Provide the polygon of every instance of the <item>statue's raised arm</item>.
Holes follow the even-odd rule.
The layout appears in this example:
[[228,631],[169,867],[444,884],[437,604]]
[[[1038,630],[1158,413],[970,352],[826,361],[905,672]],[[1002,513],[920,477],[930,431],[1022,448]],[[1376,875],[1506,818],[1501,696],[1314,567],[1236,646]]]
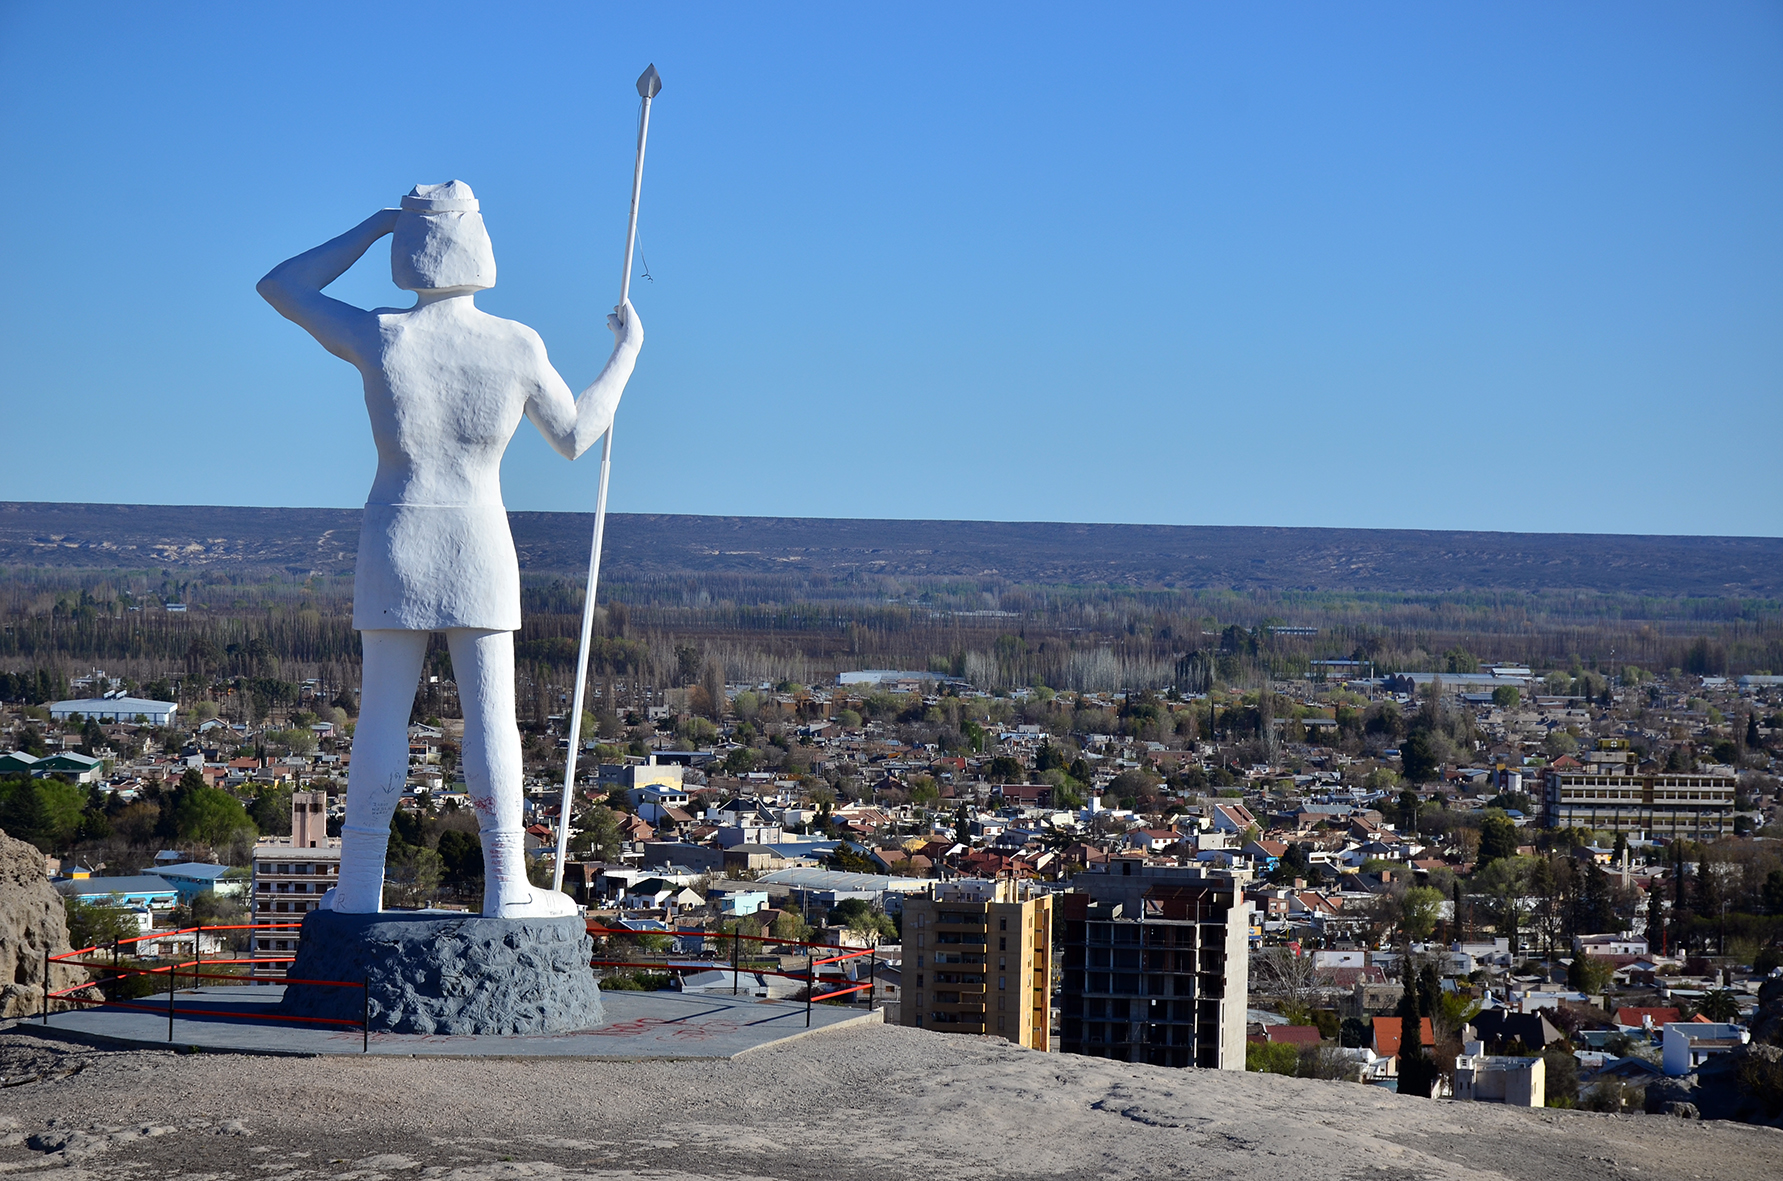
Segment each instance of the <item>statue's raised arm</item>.
[[281,314],[309,332],[326,350],[357,366],[365,353],[363,335],[371,325],[369,312],[323,294],[323,290],[342,275],[379,239],[395,230],[400,210],[382,209],[350,230],[325,243],[279,264],[258,283],[257,292]]
[[608,314],[607,323],[615,338],[615,347],[597,378],[578,396],[572,397],[569,386],[545,358],[542,341],[538,350],[539,374],[526,406],[526,415],[556,451],[573,461],[586,451],[611,425],[618,403],[635,366],[644,335],[640,319],[628,299],[620,314]]

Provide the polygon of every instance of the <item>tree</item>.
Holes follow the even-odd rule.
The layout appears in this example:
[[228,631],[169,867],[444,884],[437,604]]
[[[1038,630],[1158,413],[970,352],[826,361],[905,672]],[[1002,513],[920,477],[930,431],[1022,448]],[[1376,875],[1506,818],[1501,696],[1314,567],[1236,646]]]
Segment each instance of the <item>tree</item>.
[[1311,1008],[1322,982],[1312,954],[1296,955],[1292,949],[1278,946],[1259,949],[1252,954],[1251,967],[1254,993],[1277,1000],[1292,1022],[1310,1018]]
[[1774,916],[1783,916],[1783,870],[1771,870],[1767,875],[1761,891],[1762,903],[1766,914]]
[[1401,831],[1410,833],[1416,830],[1420,804],[1418,793],[1408,788],[1401,791],[1398,798],[1399,823]]
[[1406,778],[1414,784],[1428,783],[1435,777],[1440,762],[1436,746],[1428,729],[1418,728],[1409,733],[1401,748],[1401,756]]
[[1612,966],[1600,958],[1581,953],[1574,957],[1567,973],[1568,988],[1590,995],[1602,994],[1608,987],[1612,978]]
[[75,785],[51,778],[26,779],[22,778],[0,782],[0,828],[19,839],[30,842],[47,854],[64,851],[81,830],[83,812],[87,802],[87,793]]
[[599,861],[612,861],[618,859],[623,844],[620,814],[605,805],[594,805],[584,810],[578,818],[579,831],[572,837],[569,848],[573,851]]
[[1420,1006],[1419,1002],[1420,990],[1415,978],[1407,981],[1398,1009],[1401,1028],[1401,1036],[1397,1065],[1399,1094],[1428,1098],[1438,1073],[1435,1062],[1425,1053],[1422,1038]]
[[1506,685],[1496,687],[1493,691],[1492,696],[1493,704],[1502,709],[1516,709],[1520,703],[1520,689],[1515,686]]
[[117,941],[135,937],[141,933],[135,913],[123,909],[104,906],[77,898],[64,899],[70,943],[75,950],[108,945]]
[[1401,899],[1401,926],[1408,940],[1423,941],[1431,935],[1439,918],[1443,897],[1440,891],[1426,887],[1413,887],[1406,890]]
[[1488,813],[1481,826],[1480,839],[1477,867],[1482,868],[1501,858],[1516,857],[1518,847],[1517,831],[1515,825],[1505,815]]
[[240,832],[257,833],[254,823],[240,803],[232,795],[219,789],[201,785],[191,788],[183,782],[176,790],[171,811],[173,834],[179,840],[205,844],[214,847],[226,845]]
[[478,835],[458,829],[447,829],[441,832],[436,850],[440,857],[443,881],[455,890],[464,891],[472,890],[480,883],[485,871],[482,847]]
[[1551,758],[1557,758],[1575,753],[1578,749],[1578,742],[1570,733],[1562,729],[1556,729],[1549,732],[1543,743],[1544,753]]
[[1740,1013],[1739,1005],[1732,993],[1724,989],[1717,989],[1709,992],[1704,998],[1698,1011],[1704,1017],[1711,1021],[1729,1023],[1737,1021]]
[[790,942],[802,942],[808,940],[810,933],[810,928],[798,911],[786,910],[778,914],[771,927],[771,933],[774,938]]
[[1246,1048],[1246,1071],[1273,1073],[1292,1077],[1297,1074],[1299,1063],[1299,1050],[1297,1046],[1287,1043],[1247,1043]]
[[258,791],[248,808],[248,814],[261,835],[290,835],[292,830],[292,789],[287,787],[269,786]]

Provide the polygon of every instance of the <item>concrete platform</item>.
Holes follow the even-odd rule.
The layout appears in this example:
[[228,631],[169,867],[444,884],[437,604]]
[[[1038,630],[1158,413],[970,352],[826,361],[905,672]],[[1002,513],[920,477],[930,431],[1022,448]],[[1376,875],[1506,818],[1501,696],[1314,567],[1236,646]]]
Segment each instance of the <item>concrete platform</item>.
[[[177,992],[171,1042],[165,1012],[107,1007],[51,1014],[46,1025],[37,1018],[20,1019],[18,1025],[76,1039],[157,1048],[300,1056],[364,1054],[405,1057],[569,1057],[615,1060],[727,1058],[822,1029],[882,1020],[881,1013],[819,1004],[812,1007],[808,1029],[804,1004],[764,1001],[745,996],[620,991],[602,992],[606,1021],[594,1030],[544,1035],[417,1035],[372,1032],[366,1049],[359,1028],[291,1024],[270,1019],[284,990],[277,985],[209,987]],[[165,997],[132,1002],[146,1006],[165,1005]],[[218,1015],[186,1015],[177,1010],[190,1008]]]

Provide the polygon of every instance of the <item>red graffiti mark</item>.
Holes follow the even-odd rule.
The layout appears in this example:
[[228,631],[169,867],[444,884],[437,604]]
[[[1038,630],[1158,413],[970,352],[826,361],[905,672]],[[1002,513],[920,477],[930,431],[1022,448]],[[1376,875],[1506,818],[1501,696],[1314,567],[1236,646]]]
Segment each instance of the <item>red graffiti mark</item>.
[[598,1036],[635,1036],[648,1032],[656,1027],[671,1023],[667,1019],[648,1017],[644,1017],[625,1022],[602,1026],[585,1032]]

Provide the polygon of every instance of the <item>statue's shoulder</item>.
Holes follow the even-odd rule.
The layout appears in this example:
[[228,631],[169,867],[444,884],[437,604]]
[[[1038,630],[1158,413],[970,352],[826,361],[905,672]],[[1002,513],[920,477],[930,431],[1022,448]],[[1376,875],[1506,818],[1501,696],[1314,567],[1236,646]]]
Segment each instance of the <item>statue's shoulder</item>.
[[540,333],[524,323],[495,316],[483,312],[479,309],[483,331],[501,340],[509,346],[528,355],[544,358],[547,352]]

